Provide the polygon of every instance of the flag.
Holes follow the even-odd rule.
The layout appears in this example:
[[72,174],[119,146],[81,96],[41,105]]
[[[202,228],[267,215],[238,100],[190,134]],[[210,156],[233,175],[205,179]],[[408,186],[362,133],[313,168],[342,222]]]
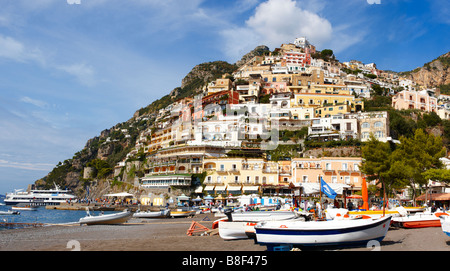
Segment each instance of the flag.
[[321,192],[323,192],[328,197],[334,200],[337,195],[337,193],[324,181],[322,177],[321,178]]

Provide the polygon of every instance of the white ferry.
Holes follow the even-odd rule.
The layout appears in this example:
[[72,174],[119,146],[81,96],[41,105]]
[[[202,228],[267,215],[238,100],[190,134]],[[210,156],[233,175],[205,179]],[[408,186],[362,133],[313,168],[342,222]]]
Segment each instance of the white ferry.
[[7,193],[4,202],[7,205],[16,205],[22,203],[28,204],[36,206],[51,205],[56,205],[77,199],[75,195],[71,194],[72,192],[69,190],[61,190],[55,183],[55,188],[48,190],[38,190],[34,189],[27,192],[23,192],[22,189],[16,190],[12,193]]

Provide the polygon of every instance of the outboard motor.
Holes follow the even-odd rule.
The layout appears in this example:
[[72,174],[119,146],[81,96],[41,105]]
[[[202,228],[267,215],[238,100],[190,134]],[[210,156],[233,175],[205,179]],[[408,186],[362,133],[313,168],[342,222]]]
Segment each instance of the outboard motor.
[[230,209],[226,209],[224,212],[224,213],[227,217],[229,222],[230,221],[231,223],[232,219],[232,215],[231,215],[233,212],[233,210],[229,208]]

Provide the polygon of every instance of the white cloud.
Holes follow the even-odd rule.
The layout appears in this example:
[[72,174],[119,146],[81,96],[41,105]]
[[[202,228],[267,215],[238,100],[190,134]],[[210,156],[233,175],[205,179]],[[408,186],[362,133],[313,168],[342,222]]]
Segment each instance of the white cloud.
[[41,171],[49,172],[54,166],[53,164],[41,163],[35,163],[17,162],[9,161],[0,159],[0,167],[12,168],[26,170]]
[[331,23],[326,19],[313,12],[303,9],[295,0],[269,0],[256,7],[255,14],[246,21],[244,27],[232,27],[221,32],[221,34],[226,40],[225,51],[227,55],[235,60],[241,56],[243,52],[247,52],[258,45],[264,44],[271,48],[277,47],[283,43],[292,42],[297,37],[306,36],[314,45],[319,46],[327,42],[331,39],[333,31]]
[[45,108],[49,105],[46,102],[35,99],[33,99],[29,97],[25,96],[20,99],[20,101],[26,103],[31,104],[37,107],[41,108]]
[[84,63],[75,63],[77,64],[59,66],[58,69],[59,69],[66,72],[71,75],[76,77],[80,83],[87,86],[91,86],[95,84],[95,77],[94,79],[95,72],[92,66],[88,65]]

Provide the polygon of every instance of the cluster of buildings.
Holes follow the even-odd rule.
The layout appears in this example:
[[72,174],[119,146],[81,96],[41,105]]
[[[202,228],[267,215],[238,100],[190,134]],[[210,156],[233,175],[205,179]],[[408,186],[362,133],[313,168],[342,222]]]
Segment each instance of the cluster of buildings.
[[[169,190],[174,187],[205,195],[235,195],[256,193],[286,195],[301,194],[304,188],[319,183],[320,178],[333,185],[343,187],[350,193],[361,189],[363,175],[360,170],[361,157],[315,157],[289,158],[282,161],[273,161],[267,153],[282,144],[295,145],[297,141],[282,142],[279,137],[280,132],[307,129],[308,139],[323,142],[352,139],[362,141],[368,140],[371,134],[381,141],[390,141],[388,112],[364,112],[363,98],[370,98],[372,84],[392,84],[396,81],[398,86],[399,78],[377,69],[375,64],[363,64],[357,61],[342,63],[315,58],[316,49],[304,38],[297,38],[294,43],[283,44],[268,55],[254,57],[232,74],[223,76],[207,84],[197,96],[183,98],[160,110],[156,117],[154,127],[142,133],[136,143],[136,151],[142,149],[146,155],[145,176],[140,179],[140,187],[152,190]],[[427,111],[439,110],[438,102],[430,95],[424,98],[414,90],[407,89],[393,96],[393,107],[398,108],[410,107],[413,100],[415,108]],[[357,70],[358,74],[344,72],[344,70]]]

